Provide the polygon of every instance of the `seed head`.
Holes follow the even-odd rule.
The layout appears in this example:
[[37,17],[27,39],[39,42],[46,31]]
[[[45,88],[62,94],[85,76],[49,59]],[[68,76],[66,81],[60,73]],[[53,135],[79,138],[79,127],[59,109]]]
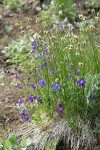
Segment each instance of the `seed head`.
[[36,18],[36,23],[39,23],[39,18]]
[[82,64],[84,63],[80,62],[78,63],[79,67],[82,67],[84,65]]
[[60,11],[58,12],[61,17],[63,14],[62,10],[58,10]]
[[32,21],[32,19],[30,18],[28,18],[28,22]]
[[98,21],[96,22],[100,21],[100,19],[97,15],[95,18],[95,21]]
[[88,29],[93,29],[94,31],[95,27],[92,25],[87,26],[90,28]]
[[42,22],[43,25],[46,29],[47,27],[47,26],[46,22]]
[[97,46],[98,49],[100,49],[100,46]]
[[86,45],[86,41],[83,41],[83,45]]
[[20,26],[21,31],[24,27],[22,26]]
[[15,26],[18,27],[19,25],[19,23],[16,23]]
[[66,47],[62,50],[65,51],[69,49],[70,48]]
[[30,29],[32,27],[29,25],[28,24],[27,29]]
[[61,37],[61,41],[65,42],[67,40],[63,37]]
[[48,34],[48,31],[44,31],[44,34]]
[[21,31],[21,34],[24,34],[25,32],[26,31]]
[[82,14],[81,15],[80,13],[79,18],[84,21],[85,20],[88,18]]
[[92,9],[91,12],[94,13],[95,13],[95,9]]
[[53,39],[56,39],[56,36],[52,36]]
[[79,53],[75,53],[76,56],[79,56],[81,54]]

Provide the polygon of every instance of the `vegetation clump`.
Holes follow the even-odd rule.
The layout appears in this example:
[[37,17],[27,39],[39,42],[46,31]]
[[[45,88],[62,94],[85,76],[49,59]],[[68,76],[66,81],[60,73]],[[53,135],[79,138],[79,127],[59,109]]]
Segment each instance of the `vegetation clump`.
[[[52,127],[56,121],[64,123],[63,130],[61,130],[60,135],[63,140],[67,140],[68,144],[71,143],[71,149],[79,149],[85,146],[89,147],[91,143],[91,138],[88,137],[90,136],[94,137],[92,133],[100,133],[95,121],[93,123],[91,120],[97,120],[100,113],[100,72],[100,41],[98,35],[100,31],[96,26],[99,21],[99,15],[93,16],[93,24],[88,23],[87,17],[81,14],[79,15],[79,19],[86,23],[84,26],[79,23],[72,20],[72,24],[70,23],[63,23],[53,22],[51,27],[48,28],[47,22],[42,22],[43,30],[39,34],[32,31],[24,35],[24,31],[20,31],[23,32],[23,36],[18,41],[14,41],[7,47],[3,50],[7,58],[8,56],[7,62],[11,62],[13,66],[14,78],[12,83],[18,94],[18,98],[17,107],[21,116],[25,121],[30,123],[34,122],[34,123],[39,129],[45,133],[41,140],[46,144],[40,143],[42,148],[50,149],[51,145],[53,144],[56,150],[56,146],[61,139],[57,137],[58,133],[57,135],[55,131],[55,137],[48,140],[46,140],[50,138],[48,136],[44,137],[47,133],[46,131],[50,129],[49,127]],[[67,2],[64,0],[62,4],[59,0],[55,0],[55,6],[57,11],[62,16],[69,12],[69,7],[70,7],[72,13],[73,0]],[[28,141],[30,144],[26,146],[33,144],[30,140]],[[29,133],[31,137],[36,137]],[[66,137],[68,132],[68,139]],[[69,6],[67,7],[66,9],[65,5]],[[39,20],[37,18],[36,22]],[[68,125],[65,127],[66,123]],[[66,132],[64,136],[64,131]],[[41,141],[39,137],[39,142]],[[86,134],[86,130],[88,134]]]

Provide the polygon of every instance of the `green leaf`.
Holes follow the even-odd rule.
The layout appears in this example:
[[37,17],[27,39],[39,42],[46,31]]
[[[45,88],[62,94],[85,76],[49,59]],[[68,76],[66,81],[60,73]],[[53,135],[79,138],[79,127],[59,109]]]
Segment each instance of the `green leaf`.
[[17,144],[17,140],[16,137],[12,137],[8,140],[10,141],[12,145],[16,145]]
[[4,142],[3,141],[3,140],[0,136],[0,143]]
[[25,148],[21,148],[21,150],[26,150],[26,146]]
[[4,145],[0,144],[0,150],[3,150],[3,146]]
[[26,146],[28,146],[32,144],[32,140],[29,138],[27,138],[26,141]]
[[8,138],[5,142],[5,147],[9,149],[10,148],[12,147],[11,143]]
[[26,135],[25,133],[22,137],[21,146],[25,146],[26,144]]

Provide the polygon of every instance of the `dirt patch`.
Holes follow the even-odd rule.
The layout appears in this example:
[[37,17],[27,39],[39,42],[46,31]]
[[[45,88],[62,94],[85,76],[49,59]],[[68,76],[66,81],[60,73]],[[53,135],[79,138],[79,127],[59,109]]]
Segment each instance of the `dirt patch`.
[[32,30],[36,32],[39,32],[40,28],[41,30],[41,25],[40,23],[36,24],[36,22],[35,24],[36,16],[33,16],[31,13],[31,16],[27,14],[28,15],[20,14],[21,15],[14,14],[14,16],[12,17],[6,17],[5,20],[5,24],[4,22],[5,26],[1,29],[3,30],[3,34],[0,39],[0,49],[2,50],[4,46],[8,45],[13,40],[19,39],[19,37],[22,36],[20,35],[28,32],[31,33],[31,29]]
[[4,86],[0,87],[0,127],[2,130],[0,132],[0,136],[4,136],[2,137],[6,138],[10,131],[14,131],[17,128],[18,124],[24,123],[23,122],[22,118],[21,118],[19,113],[16,107],[16,104],[18,100],[18,98],[16,90],[10,86],[11,82],[12,84],[13,76],[10,76],[6,78],[6,85],[7,86],[3,87]]

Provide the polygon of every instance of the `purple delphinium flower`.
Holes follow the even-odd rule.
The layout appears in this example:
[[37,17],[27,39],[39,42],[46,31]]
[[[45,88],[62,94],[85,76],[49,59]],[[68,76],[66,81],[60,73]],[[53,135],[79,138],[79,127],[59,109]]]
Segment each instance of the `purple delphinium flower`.
[[15,78],[17,81],[19,78],[19,77],[16,73]]
[[33,150],[33,148],[31,147],[29,148],[27,149],[29,150]]
[[59,107],[58,110],[58,114],[64,114],[64,109],[61,107]]
[[61,84],[58,84],[56,81],[53,85],[52,83],[53,91],[59,91],[61,86]]
[[71,80],[73,76],[71,72],[68,77],[69,80]]
[[60,107],[62,107],[62,102],[59,102],[58,105]]
[[74,27],[77,27],[77,22],[74,22],[73,26],[74,24]]
[[38,45],[34,42],[36,41],[32,41],[32,48],[36,48],[37,46]]
[[37,97],[31,94],[28,99],[30,102],[33,102],[36,98]]
[[80,69],[76,70],[76,74],[77,76],[80,75],[80,70],[78,70]]
[[59,29],[63,30],[63,24],[61,24],[60,26],[59,24]]
[[30,115],[26,114],[24,116],[24,120],[28,121],[30,117],[28,116]]
[[48,48],[46,48],[45,51],[48,52]]
[[54,72],[59,73],[60,73],[60,69],[58,69]]
[[34,54],[35,53],[35,49],[33,47],[31,53]]
[[39,59],[39,55],[37,53],[35,56],[35,59]]
[[95,94],[91,97],[95,100],[97,99],[97,95]]
[[40,69],[41,68],[36,68],[36,72],[38,72]]
[[21,97],[18,101],[18,103],[19,107],[20,107],[23,101]]
[[52,70],[47,73],[50,74],[59,73],[60,71],[60,69],[58,69],[54,71]]
[[46,64],[45,60],[41,66],[43,68],[48,65],[47,64],[47,62]]
[[44,52],[43,55],[45,58],[47,56],[47,52]]
[[44,56],[44,52],[41,52],[41,56]]
[[42,56],[46,57],[47,55],[47,51],[43,51],[42,53],[41,51],[41,56]]
[[31,86],[32,89],[36,90],[36,87],[33,83]]
[[15,86],[17,90],[18,89],[21,87],[20,84],[16,84]]
[[40,78],[38,84],[41,86],[45,86],[46,80],[42,78]]
[[45,50],[45,54],[46,56],[49,50],[47,47]]
[[18,72],[20,75],[23,71],[22,70],[18,70]]
[[53,72],[52,70],[47,73],[49,74],[54,74],[54,70]]
[[21,115],[24,116],[25,116],[26,112],[25,107],[23,110],[22,108]]
[[13,69],[17,71],[17,67],[13,67],[15,68]]
[[40,44],[40,46],[43,46],[43,44]]
[[29,77],[27,77],[27,81],[30,82],[31,78]]
[[24,120],[28,121],[29,119],[29,115],[27,114],[26,113],[25,107],[21,112],[21,114],[24,118]]
[[78,81],[77,79],[77,84],[82,87],[84,87],[86,83],[87,82],[83,79],[81,77]]
[[41,97],[40,97],[36,100],[41,104],[43,103],[43,102]]

